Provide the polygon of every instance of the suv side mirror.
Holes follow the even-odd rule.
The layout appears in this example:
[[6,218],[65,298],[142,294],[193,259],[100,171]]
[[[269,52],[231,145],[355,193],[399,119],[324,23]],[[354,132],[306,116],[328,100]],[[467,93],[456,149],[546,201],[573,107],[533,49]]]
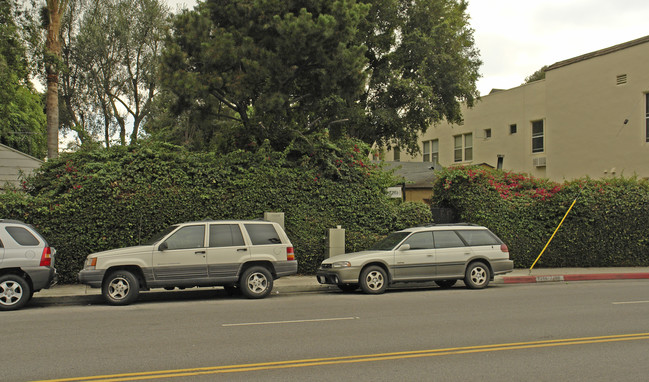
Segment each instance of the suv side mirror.
[[168,249],[168,244],[165,242],[163,242],[163,243],[159,245],[158,250],[160,251],[164,251]]
[[411,249],[410,244],[405,244],[401,246],[400,246],[398,250],[401,251],[406,251]]

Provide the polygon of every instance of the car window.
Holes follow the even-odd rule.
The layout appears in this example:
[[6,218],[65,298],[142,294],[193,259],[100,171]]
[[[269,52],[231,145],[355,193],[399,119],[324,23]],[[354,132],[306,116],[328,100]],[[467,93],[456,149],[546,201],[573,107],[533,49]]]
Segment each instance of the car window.
[[461,247],[465,246],[464,242],[460,238],[455,231],[434,231],[433,233],[435,248],[446,248]]
[[239,246],[244,245],[244,242],[241,230],[238,224],[211,224],[209,232],[209,247],[218,247]]
[[204,246],[205,225],[195,225],[193,226],[186,226],[181,228],[169,237],[165,242],[167,245],[167,249],[171,250],[178,249],[183,249],[200,248]]
[[177,225],[173,225],[168,227],[162,231],[158,233],[151,238],[145,242],[145,245],[152,245],[158,242],[159,241],[171,232],[175,230],[178,226]]
[[245,224],[245,227],[250,237],[251,241],[253,245],[277,244],[281,244],[281,240],[272,224]]
[[433,243],[433,239],[432,232],[419,232],[413,234],[404,241],[402,245],[409,244],[411,250],[424,249],[434,249]]
[[5,229],[14,240],[19,244],[23,246],[37,246],[41,243],[33,234],[23,227],[12,226],[14,227],[5,227]]
[[396,245],[400,243],[403,239],[409,235],[409,232],[393,232],[386,237],[376,243],[369,248],[369,250],[386,251],[393,250]]
[[495,245],[499,245],[500,243],[494,236],[491,232],[484,230],[458,230],[457,233],[471,246]]

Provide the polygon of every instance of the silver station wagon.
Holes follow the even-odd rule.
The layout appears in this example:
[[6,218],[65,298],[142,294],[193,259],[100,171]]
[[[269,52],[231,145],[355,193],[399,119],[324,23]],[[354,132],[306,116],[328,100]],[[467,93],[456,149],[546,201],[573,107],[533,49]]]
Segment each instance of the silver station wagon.
[[297,273],[298,266],[291,242],[279,224],[267,221],[247,221],[207,221],[183,223],[171,226],[144,245],[112,250],[91,254],[87,257],[84,268],[79,274],[80,282],[96,288],[102,288],[102,294],[108,303],[116,305],[126,305],[136,300],[140,290],[148,290],[152,288],[163,288],[167,289],[195,287],[222,286],[229,291],[240,290],[247,298],[264,298],[272,291],[274,279]]
[[316,274],[319,284],[334,284],[344,291],[353,291],[360,287],[366,293],[374,294],[383,293],[390,284],[401,282],[420,282],[433,281],[442,288],[448,288],[454,285],[457,280],[463,280],[467,287],[473,289],[485,288],[495,275],[507,273],[513,271],[513,261],[509,259],[508,247],[494,234],[485,227],[468,224],[454,224],[450,225],[435,225],[405,229],[392,233],[369,249],[364,251],[334,256],[323,261]]

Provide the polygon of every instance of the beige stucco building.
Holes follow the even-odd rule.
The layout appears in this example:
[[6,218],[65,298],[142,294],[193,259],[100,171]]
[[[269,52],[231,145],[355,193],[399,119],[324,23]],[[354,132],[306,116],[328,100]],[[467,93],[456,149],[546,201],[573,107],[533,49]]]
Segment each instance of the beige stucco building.
[[[464,123],[460,125],[441,123],[428,129],[420,138],[421,155],[410,157],[401,152],[399,160],[403,162],[437,162],[444,167],[461,164],[485,164],[508,171],[525,172],[535,176],[560,181],[583,177],[599,178],[624,175],[649,178],[649,35],[642,38],[556,63],[548,67],[545,79],[507,90],[493,91],[480,99],[472,109],[463,108]],[[394,151],[389,151],[386,160],[393,160]]]

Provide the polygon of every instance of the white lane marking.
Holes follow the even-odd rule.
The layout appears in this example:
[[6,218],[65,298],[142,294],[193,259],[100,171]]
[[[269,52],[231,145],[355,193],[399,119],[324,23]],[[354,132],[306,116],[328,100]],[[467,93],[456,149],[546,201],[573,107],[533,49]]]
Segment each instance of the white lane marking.
[[320,322],[331,321],[354,320],[361,319],[358,317],[341,317],[339,318],[330,318],[314,319],[296,320],[280,321],[260,322],[242,323],[226,324],[222,324],[223,327],[242,326],[265,325],[284,324],[299,323]]
[[613,302],[614,305],[627,304],[636,304],[649,303],[649,301],[628,301],[626,302]]

